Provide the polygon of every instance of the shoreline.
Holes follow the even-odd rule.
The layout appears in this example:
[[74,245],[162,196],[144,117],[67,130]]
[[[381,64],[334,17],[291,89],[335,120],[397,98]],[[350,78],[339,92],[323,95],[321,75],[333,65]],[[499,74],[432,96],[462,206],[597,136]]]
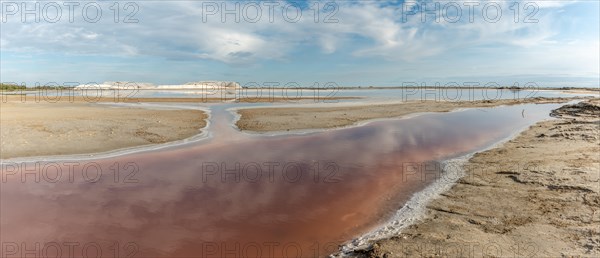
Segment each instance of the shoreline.
[[[390,219],[391,227],[388,223],[342,246],[340,252],[332,255],[336,257],[443,256],[491,256],[522,255],[549,256],[572,255],[597,256],[600,252],[600,197],[597,182],[600,175],[600,160],[598,156],[600,101],[596,99],[585,102],[596,105],[596,111],[573,111],[579,105],[565,105],[553,112],[554,119],[541,121],[490,147],[452,160],[459,163],[464,162],[461,177],[446,185],[440,180],[418,193]],[[571,163],[569,167],[565,163],[573,162],[573,157],[557,154],[544,146],[561,142],[561,149],[571,155],[579,155],[579,159],[587,158],[588,162]],[[574,165],[580,175],[575,177],[561,174],[571,170]],[[520,244],[526,248],[512,253],[515,244]],[[493,246],[497,252],[490,254],[485,246]],[[516,172],[505,166],[514,165],[515,160],[518,167]],[[560,217],[563,212],[569,214],[572,218]],[[566,205],[562,212],[552,211]],[[376,238],[376,233],[387,233]],[[559,155],[548,161],[550,155]]]
[[42,102],[49,103],[131,103],[195,103],[202,104],[225,103],[301,103],[301,101],[313,100],[324,101],[351,100],[356,100],[363,99],[363,97],[311,97],[290,98],[278,97],[244,97],[240,98],[222,97],[161,97],[122,97],[116,96],[96,97],[74,96],[69,95],[55,96],[43,96],[20,94],[0,94],[0,100],[3,104],[7,102],[38,103]]
[[[362,126],[373,122],[394,119],[407,119],[428,113],[445,112],[457,112],[468,109],[480,107],[491,107],[507,105],[514,105],[532,103],[556,103],[569,101],[580,98],[574,97],[572,98],[536,98],[523,101],[504,100],[494,101],[477,101],[474,106],[472,101],[466,103],[460,102],[441,102],[452,105],[449,109],[438,110],[426,107],[432,102],[424,102],[420,101],[396,103],[382,102],[378,103],[360,102],[338,103],[333,107],[329,104],[306,104],[299,107],[295,105],[280,105],[269,107],[232,107],[225,110],[233,116],[232,128],[243,134],[250,135],[276,136],[281,135],[301,135]],[[287,131],[250,131],[240,129],[237,124],[241,118],[239,110],[269,109],[274,110],[290,107],[301,110],[318,108],[329,109],[353,107],[359,109],[369,104],[380,105],[409,105],[416,103],[426,106],[425,110],[412,111],[398,116],[389,116],[360,120],[348,125],[335,127],[318,127]],[[204,126],[198,129],[198,133],[183,138],[157,143],[144,144],[133,146],[127,146],[116,148],[107,148],[103,151],[63,154],[53,154],[22,156],[4,158],[0,159],[4,162],[22,162],[45,161],[98,159],[166,148],[206,139],[212,137],[209,129],[211,117],[211,109],[203,106],[191,106],[177,105],[178,103],[95,103],[64,103],[45,103],[51,106],[55,104],[83,105],[92,107],[123,108],[128,108],[149,110],[194,110],[204,112]],[[28,103],[16,103],[19,105]]]
[[[464,168],[472,157],[478,153],[501,147],[506,143],[526,131],[531,126],[524,126],[511,134],[489,145],[460,156],[444,160],[439,161],[442,165],[443,174],[440,179],[436,180],[424,189],[414,194],[387,222],[356,238],[349,241],[341,246],[340,252],[331,255],[334,257],[351,257],[358,252],[359,253],[371,248],[370,243],[384,240],[393,237],[404,229],[418,222],[425,214],[427,204],[445,192],[449,191],[457,181],[464,177],[466,173]],[[550,121],[555,118],[549,117],[538,122]]]
[[[405,238],[415,242],[424,241],[424,245],[440,246],[446,249],[448,244],[456,244],[457,236],[460,242],[477,242],[479,236],[490,237],[487,231],[506,231],[502,228],[504,222],[498,224],[502,219],[493,218],[493,214],[477,215],[466,219],[467,233],[478,236],[471,239],[460,239],[465,230],[461,227],[454,227],[455,219],[451,216],[463,216],[465,211],[477,213],[486,209],[496,211],[503,209],[491,209],[488,205],[496,200],[490,199],[486,200],[488,207],[481,209],[477,205],[462,207],[440,201],[440,199],[447,198],[454,202],[458,202],[451,197],[454,189],[458,186],[466,185],[476,187],[480,187],[467,193],[479,196],[482,185],[479,178],[474,182],[464,180],[473,180],[470,169],[459,171],[452,171],[447,174],[457,173],[456,180],[439,180],[413,196],[394,216],[390,221],[391,225],[386,224],[381,228],[377,228],[347,244],[342,247],[342,252],[335,255],[340,256],[379,257],[401,254],[405,256],[423,255],[423,250],[404,250],[406,246]],[[570,142],[564,146],[558,144],[560,151],[571,150],[582,154],[578,158],[568,157],[563,160],[577,162],[581,159],[594,154],[576,149],[582,145],[589,144],[589,139],[595,139],[598,143],[598,132],[600,128],[596,128],[600,123],[597,119],[600,115],[600,111],[593,111],[589,115],[584,108],[580,113],[577,109],[578,104],[573,107],[559,108],[560,112],[553,112],[553,120],[544,120],[526,128],[519,129],[509,136],[470,154],[443,161],[445,170],[449,167],[467,166],[488,153],[498,153],[488,161],[512,164],[514,160],[506,159],[502,154],[506,155],[516,153],[512,158],[528,157],[524,153],[519,154],[519,149],[534,149],[536,155],[544,158],[541,162],[553,162],[558,159],[545,158],[552,153],[534,148],[539,142],[530,142],[536,139],[546,141],[554,139],[569,140],[573,133],[580,129],[585,133],[581,135],[583,142]],[[56,105],[46,103],[45,107],[59,107],[63,104],[78,111],[82,107],[100,108],[104,111],[111,112],[115,110],[142,109],[150,112],[191,110],[203,112],[204,124],[199,134],[183,139],[156,144],[136,146],[129,148],[122,148],[99,153],[22,157],[1,159],[1,163],[10,162],[29,162],[55,160],[91,160],[159,149],[185,144],[209,138],[211,134],[210,130],[211,108],[173,103],[171,105],[158,103],[99,103],[95,104],[75,103],[60,103]],[[463,110],[479,108],[490,108],[499,106],[528,104],[559,103],[586,98],[575,97],[571,98],[537,98],[520,101],[509,100],[468,102],[468,103],[439,102],[429,102],[387,103],[371,104],[384,106],[383,111],[389,106],[400,107],[419,105],[416,109],[438,104],[431,109],[421,112],[409,112],[399,116],[388,116],[358,121],[348,126],[317,129],[301,129],[303,134],[327,130],[336,130],[351,127],[361,126],[376,121],[394,119],[406,119],[428,113],[441,112],[459,112]],[[590,220],[600,226],[599,210],[600,204],[599,190],[595,190],[580,186],[554,184],[546,191],[578,191],[594,195],[591,200],[593,212]],[[366,103],[341,103],[334,107],[322,104],[312,104],[302,107],[292,106],[291,109],[321,109],[327,112],[340,108],[351,108],[355,110],[364,110]],[[267,108],[261,107],[254,107],[234,106],[224,110],[235,116],[233,120],[227,123],[235,128],[240,116],[238,110],[257,110],[269,109],[274,110],[291,107],[276,106]],[[539,185],[539,183],[522,183],[518,176],[522,173],[508,170],[504,170],[496,172],[496,177],[508,178],[516,183]],[[540,217],[515,218],[518,228],[525,219],[525,224]],[[437,232],[437,227],[426,224],[443,223],[445,217],[450,224],[441,226],[443,232]],[[600,106],[600,98],[588,99],[584,102]],[[489,227],[482,233],[469,227],[477,227],[482,225]],[[600,247],[600,238],[590,240],[593,247]],[[554,134],[546,133],[560,126],[566,127]],[[431,239],[425,239],[426,232],[435,232]],[[435,250],[431,253],[425,252],[425,256],[441,255]],[[513,149],[505,150],[515,142],[519,143]],[[538,132],[532,136],[530,132],[534,128],[538,128]],[[18,103],[15,105],[40,105],[32,103]],[[481,167],[490,167],[483,162],[477,162]],[[522,140],[523,135],[529,135],[531,139]],[[597,134],[584,134],[591,129]],[[549,230],[546,225],[542,225],[542,230]],[[510,247],[503,243],[502,250]],[[592,119],[592,121],[582,122],[582,119]],[[246,131],[238,130],[243,133],[252,134]],[[488,187],[495,182],[487,182]],[[286,135],[291,132],[278,132]],[[430,231],[422,232],[423,227]],[[511,206],[512,211],[519,209]],[[291,131],[292,135],[300,131]],[[598,147],[597,143],[595,149],[597,155]],[[596,164],[600,165],[600,161],[595,160]],[[432,204],[440,206],[432,208]],[[531,242],[539,246],[539,242]],[[462,193],[455,196],[466,195]],[[509,233],[514,229],[508,229]],[[564,244],[561,248],[567,248]],[[597,175],[596,182],[599,180]]]
[[[504,86],[484,87],[486,86],[442,86],[427,85],[423,86],[349,86],[327,87],[274,87],[245,87],[228,89],[226,88],[216,90],[229,92],[252,89],[267,89],[284,90],[288,89],[313,90],[326,90],[330,89],[345,90],[363,90],[408,89],[435,89],[439,88],[448,89],[495,89],[518,90],[563,90],[567,91],[576,90],[589,90],[592,92],[600,92],[600,89],[593,87],[570,87],[566,86],[562,87],[526,87]],[[58,87],[56,88],[43,88],[39,89],[33,88],[28,88],[24,90],[6,90],[0,91],[0,94],[14,92],[53,91],[59,90],[64,91],[73,91],[98,90],[115,91],[119,90],[124,91],[133,91],[137,90],[146,91],[156,91],[160,92],[179,91],[205,91],[210,92],[209,90],[201,88],[133,88],[133,89],[125,87],[120,89],[114,88],[100,88],[80,89],[76,89],[73,87]]]
[[[226,110],[233,115],[234,119],[231,126],[240,133],[252,136],[268,136],[304,135],[323,132],[334,130],[340,130],[358,127],[366,125],[371,123],[380,121],[393,120],[408,119],[427,114],[432,113],[439,113],[437,112],[422,112],[412,113],[400,116],[395,117],[391,117],[377,118],[360,121],[356,123],[349,125],[337,127],[327,128],[310,128],[294,130],[284,130],[262,131],[241,130],[236,124],[241,118],[241,116],[238,112],[238,110],[247,109],[252,109],[255,107],[233,107]],[[460,112],[461,110],[465,110],[468,108],[456,108],[458,109],[447,111],[450,112]],[[268,107],[271,108],[281,108],[279,107]]]
[[230,109],[238,119],[233,122],[238,131],[250,134],[267,134],[271,135],[294,134],[303,134],[328,130],[348,128],[359,126],[375,121],[398,118],[422,113],[437,112],[449,112],[467,108],[484,108],[508,105],[514,105],[534,103],[538,104],[549,103],[565,103],[569,101],[590,98],[582,97],[560,98],[545,98],[538,97],[520,100],[473,101],[452,102],[444,101],[418,101],[371,103],[342,103],[334,105],[319,105],[258,107],[236,107]]
[[[16,162],[92,160],[166,148],[209,138],[210,110],[200,107],[169,106],[157,104],[132,105],[125,103],[14,103],[2,103],[2,155],[1,162]],[[59,145],[64,148],[59,150],[50,147]],[[64,139],[65,134],[71,138]]]

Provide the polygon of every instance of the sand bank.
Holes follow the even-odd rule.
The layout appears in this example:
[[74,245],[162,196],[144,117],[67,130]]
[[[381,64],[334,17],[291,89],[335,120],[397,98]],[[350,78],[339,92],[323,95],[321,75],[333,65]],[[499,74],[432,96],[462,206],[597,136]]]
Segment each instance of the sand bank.
[[376,241],[371,247],[364,250],[355,251],[352,255],[362,257],[479,257],[483,256],[504,257],[544,257],[577,256],[600,257],[600,172],[600,100],[596,99],[584,104],[566,106],[554,111],[552,115],[559,119],[538,123],[500,147],[475,154],[464,167],[464,176],[449,190],[427,204],[424,218],[389,239]]
[[562,91],[563,93],[574,94],[593,94],[597,97],[600,97],[600,90],[598,89],[572,89],[568,90],[564,90]]
[[360,122],[375,119],[399,117],[414,113],[431,112],[446,112],[460,108],[493,107],[493,106],[523,104],[528,103],[556,103],[565,102],[573,98],[528,98],[520,100],[496,100],[452,102],[434,101],[413,101],[398,103],[349,105],[345,103],[341,105],[332,104],[328,105],[324,104],[319,107],[278,107],[256,108],[238,109],[237,112],[240,117],[236,124],[239,129],[244,130],[258,132],[281,131],[342,127],[354,125]]
[[5,159],[19,157],[23,157],[96,153],[131,147],[164,143],[184,139],[199,134],[206,125],[207,114],[199,110],[157,110],[140,108],[103,106],[80,102],[71,103],[66,101],[57,103],[8,101],[0,104],[0,140],[2,144],[0,148],[0,158]]
[[15,101],[21,102],[50,103],[60,103],[64,102],[69,103],[141,103],[221,103],[229,102],[246,103],[294,103],[302,101],[309,101],[320,102],[342,100],[362,99],[360,97],[300,97],[296,98],[270,97],[246,97],[234,98],[226,96],[222,97],[193,97],[187,98],[165,97],[124,97],[108,96],[104,97],[86,96],[77,96],[65,95],[61,96],[31,95],[13,94],[7,95],[0,95],[0,101],[4,102]]

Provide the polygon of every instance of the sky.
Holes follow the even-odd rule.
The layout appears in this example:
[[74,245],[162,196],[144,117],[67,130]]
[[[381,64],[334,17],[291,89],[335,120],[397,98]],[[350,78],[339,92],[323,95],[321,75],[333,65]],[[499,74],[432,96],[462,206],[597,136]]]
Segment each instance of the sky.
[[36,2],[2,1],[2,20],[0,24],[0,82],[29,85],[62,85],[124,81],[172,84],[208,80],[236,81],[242,84],[322,86],[333,83],[340,86],[396,86],[420,84],[434,85],[465,84],[520,86],[533,83],[542,87],[576,86],[599,87],[600,69],[599,1],[370,1],[152,1],[134,1]]

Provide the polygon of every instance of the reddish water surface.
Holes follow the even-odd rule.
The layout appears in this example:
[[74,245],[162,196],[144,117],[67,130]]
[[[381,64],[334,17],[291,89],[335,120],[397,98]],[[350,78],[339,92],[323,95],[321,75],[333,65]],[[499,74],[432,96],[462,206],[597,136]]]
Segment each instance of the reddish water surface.
[[22,163],[4,162],[2,166],[2,182],[0,190],[0,234],[2,245],[2,257],[160,257],[304,257],[325,256],[337,250],[338,245],[368,230],[384,221],[416,192],[440,175],[438,161],[462,155],[484,147],[512,134],[516,130],[547,117],[548,112],[559,105],[527,105],[436,114],[427,114],[409,119],[374,122],[360,127],[295,136],[250,136],[237,132],[228,123],[231,117],[221,108],[215,107],[211,123],[212,138],[179,147],[90,161],[66,161]]

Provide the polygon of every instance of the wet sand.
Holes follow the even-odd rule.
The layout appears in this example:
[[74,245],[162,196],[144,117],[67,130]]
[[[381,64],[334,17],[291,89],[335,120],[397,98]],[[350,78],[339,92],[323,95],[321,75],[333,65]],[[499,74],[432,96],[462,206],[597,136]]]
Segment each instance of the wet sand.
[[593,104],[563,107],[552,113],[557,119],[537,123],[515,138],[497,148],[475,154],[465,166],[466,175],[457,184],[427,205],[425,216],[419,221],[391,238],[377,241],[369,248],[355,252],[352,256],[367,257],[457,257],[487,256],[502,257],[512,256],[525,257],[560,257],[571,256],[600,257],[600,157],[600,99],[588,101]]
[[600,93],[600,89],[590,89],[580,88],[582,89],[577,89],[563,90],[562,92],[570,94],[595,94],[597,97]]
[[0,158],[4,159],[22,157],[97,153],[138,146],[164,143],[184,139],[199,134],[206,125],[207,114],[199,110],[154,110],[139,108],[103,106],[82,102],[71,103],[67,102],[50,103],[46,102],[33,102],[7,101],[0,104],[0,140],[2,144],[0,148]]
[[320,107],[274,107],[237,109],[240,118],[235,125],[241,130],[257,132],[284,131],[310,129],[319,129],[343,127],[354,125],[367,120],[398,117],[414,113],[429,112],[446,112],[460,108],[492,107],[503,105],[512,105],[530,103],[559,103],[568,101],[572,98],[541,98],[537,97],[518,100],[494,100],[453,102],[447,101],[412,101],[388,104],[365,104],[367,103],[349,105],[345,103],[337,106],[333,104]]

